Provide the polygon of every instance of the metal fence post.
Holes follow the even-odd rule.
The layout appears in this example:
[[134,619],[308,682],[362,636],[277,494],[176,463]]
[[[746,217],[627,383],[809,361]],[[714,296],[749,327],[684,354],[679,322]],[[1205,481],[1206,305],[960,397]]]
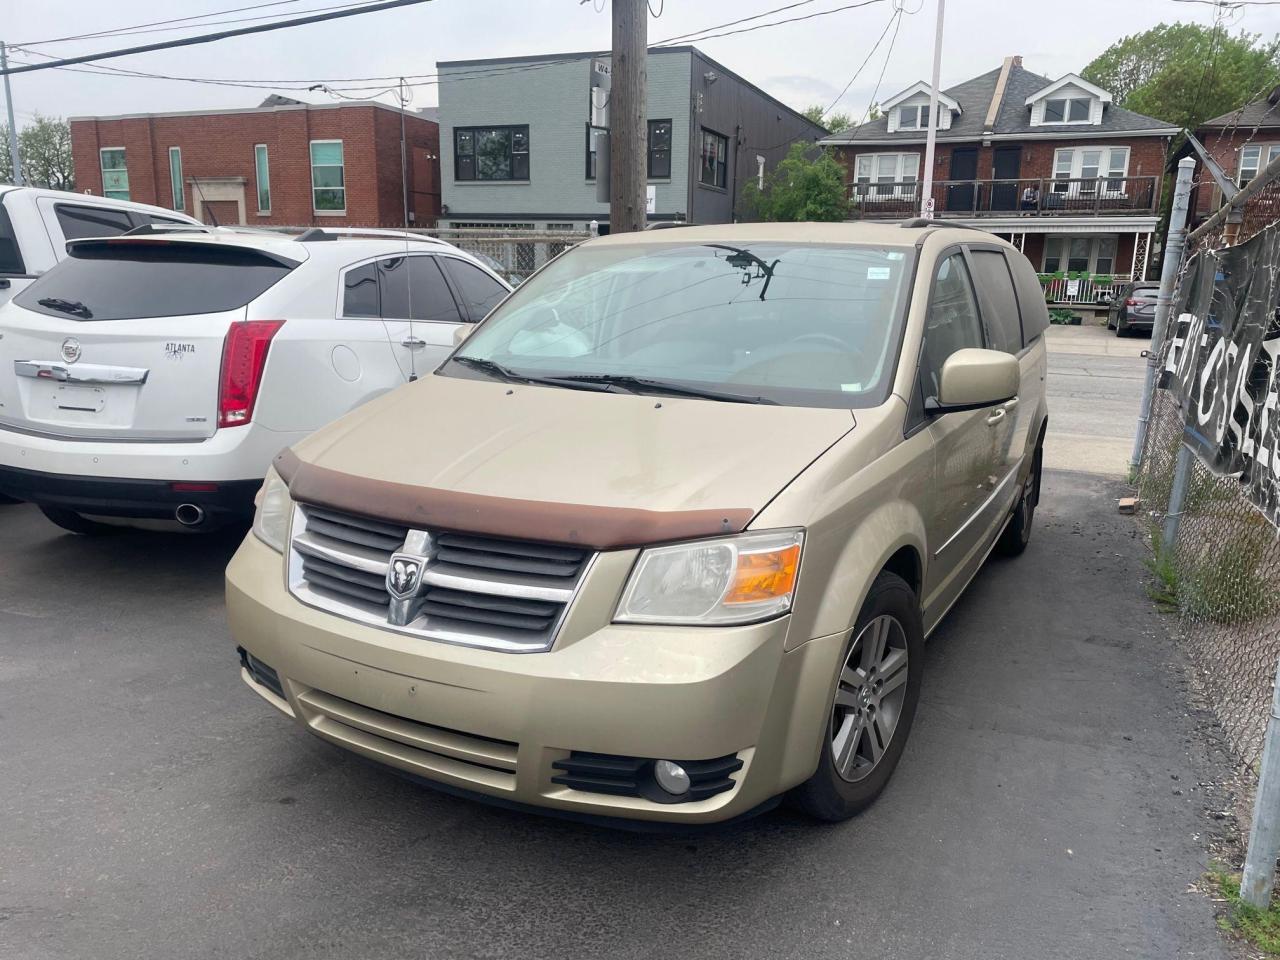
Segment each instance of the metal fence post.
[[1148,353],[1146,374],[1133,450],[1129,464],[1135,469],[1141,464],[1147,434],[1155,383],[1160,360],[1159,356],[1172,307],[1173,288],[1180,268],[1186,239],[1186,225],[1195,161],[1192,157],[1185,157],[1179,162],[1162,265],[1161,279],[1150,349]]
[[1193,463],[1194,453],[1185,442],[1180,445],[1177,455],[1169,501],[1165,516],[1162,535],[1162,546],[1165,553],[1173,549],[1177,539],[1180,523],[1184,510]]
[[1280,664],[1277,665],[1277,677],[1274,682],[1272,708],[1266,731],[1261,767],[1245,863],[1241,883],[1241,898],[1259,909],[1266,909],[1270,903],[1277,857],[1280,852]]

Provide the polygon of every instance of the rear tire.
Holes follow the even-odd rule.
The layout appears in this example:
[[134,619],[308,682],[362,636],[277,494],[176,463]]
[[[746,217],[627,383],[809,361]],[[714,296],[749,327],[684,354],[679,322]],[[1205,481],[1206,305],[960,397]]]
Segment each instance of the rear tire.
[[995,548],[997,553],[1009,557],[1017,556],[1024,552],[1030,539],[1036,505],[1039,501],[1043,455],[1042,446],[1038,445],[1033,456],[1032,468],[1021,492],[1018,503]]
[[789,800],[795,807],[817,819],[833,822],[848,819],[870,806],[885,787],[899,761],[909,734],[920,696],[924,638],[918,598],[909,585],[894,573],[882,572],[875,579],[844,650],[835,694],[822,729],[822,745],[817,769],[810,778],[791,792]]
[[63,529],[76,534],[86,536],[96,536],[115,532],[117,528],[90,519],[76,512],[64,508],[41,505],[39,510],[53,523]]
[[1116,331],[1116,335],[1118,338],[1127,336],[1129,331],[1128,325],[1122,320],[1117,320]]

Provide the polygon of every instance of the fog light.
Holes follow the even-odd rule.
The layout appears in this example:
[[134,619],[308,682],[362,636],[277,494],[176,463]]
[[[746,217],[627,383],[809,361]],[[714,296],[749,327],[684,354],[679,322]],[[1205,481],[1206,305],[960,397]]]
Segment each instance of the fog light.
[[689,790],[691,782],[688,774],[683,767],[673,761],[665,760],[659,760],[655,762],[654,771],[655,780],[661,789],[674,796],[681,796]]

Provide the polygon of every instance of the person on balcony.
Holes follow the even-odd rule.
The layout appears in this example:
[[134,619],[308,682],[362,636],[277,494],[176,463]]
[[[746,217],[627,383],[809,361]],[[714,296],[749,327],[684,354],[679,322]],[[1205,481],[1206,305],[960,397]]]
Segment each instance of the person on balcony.
[[1040,192],[1037,184],[1031,183],[1022,191],[1020,207],[1022,211],[1035,212],[1038,208],[1040,197]]

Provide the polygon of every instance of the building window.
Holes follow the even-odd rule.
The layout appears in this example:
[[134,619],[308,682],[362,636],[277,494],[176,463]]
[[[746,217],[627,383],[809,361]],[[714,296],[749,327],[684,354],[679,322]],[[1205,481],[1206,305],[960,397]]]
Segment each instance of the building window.
[[899,108],[898,119],[898,129],[926,129],[929,125],[930,112],[928,103],[924,104],[904,106]]
[[586,178],[593,181],[597,175],[597,164],[598,144],[604,144],[603,136],[608,133],[607,128],[595,127],[588,124],[586,130]]
[[343,143],[340,139],[339,140],[311,141],[310,150],[313,196],[313,209],[318,212],[346,212]]
[[671,150],[672,120],[648,120],[647,175],[649,179],[669,179],[671,175]]
[[727,165],[728,143],[727,137],[703,128],[699,182],[705,185],[723,188],[727,188]]
[[530,174],[529,147],[529,126],[516,126],[455,128],[454,134],[455,158],[455,181],[528,181]]
[[1043,262],[1043,273],[1091,273],[1097,275],[1113,275],[1115,271],[1117,247],[1117,237],[1113,235],[1075,237],[1052,235],[1046,238]]
[[104,197],[120,200],[130,200],[125,148],[101,148],[100,153],[100,163],[102,176]]
[[1259,174],[1260,170],[1280,156],[1280,144],[1245,146],[1240,150],[1238,176],[1238,184],[1241,188]]
[[1090,100],[1086,98],[1071,98],[1067,99],[1050,99],[1045,101],[1044,116],[1043,123],[1073,123],[1088,122],[1090,118]]
[[919,162],[919,154],[915,153],[858,154],[855,163],[855,181],[860,185],[856,191],[859,198],[869,200],[915,197]]
[[172,201],[172,209],[176,211],[183,211],[185,207],[181,154],[179,147],[169,147],[169,167],[171,183]]
[[1124,193],[1129,151],[1128,147],[1082,147],[1059,149],[1055,151],[1053,179],[1063,181],[1085,181],[1073,183],[1055,183],[1052,188],[1053,193],[1073,195],[1095,193],[1099,178],[1106,178],[1105,190],[1109,193]]
[[259,213],[269,213],[271,208],[268,151],[267,145],[259,144],[254,147],[255,161],[255,172],[257,195],[257,208]]

